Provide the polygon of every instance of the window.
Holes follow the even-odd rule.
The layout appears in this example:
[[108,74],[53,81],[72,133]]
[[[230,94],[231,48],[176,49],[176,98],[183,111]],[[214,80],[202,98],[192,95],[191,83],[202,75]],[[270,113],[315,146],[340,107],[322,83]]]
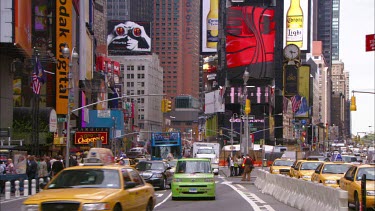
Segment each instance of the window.
[[134,181],[137,185],[138,186],[145,184],[143,182],[143,181],[140,176],[136,171],[132,169],[128,169],[129,171],[129,173],[133,179],[133,183]]

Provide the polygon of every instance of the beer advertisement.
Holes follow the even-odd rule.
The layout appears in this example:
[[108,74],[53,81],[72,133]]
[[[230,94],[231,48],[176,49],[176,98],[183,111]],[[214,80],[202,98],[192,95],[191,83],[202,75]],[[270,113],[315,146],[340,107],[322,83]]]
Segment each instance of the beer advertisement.
[[283,32],[284,47],[289,44],[294,44],[298,46],[301,51],[310,51],[310,25],[311,27],[310,20],[310,0],[284,0],[284,34]]
[[217,51],[218,36],[219,16],[219,1],[217,0],[202,0],[201,3],[202,8],[201,11],[202,16],[201,19],[201,52],[204,53],[216,53]]

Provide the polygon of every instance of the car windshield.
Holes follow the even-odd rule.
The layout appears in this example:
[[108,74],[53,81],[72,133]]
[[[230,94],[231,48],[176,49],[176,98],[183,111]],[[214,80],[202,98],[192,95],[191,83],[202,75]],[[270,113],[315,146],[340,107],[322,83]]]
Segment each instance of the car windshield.
[[215,154],[215,151],[212,149],[198,149],[197,154]]
[[136,169],[140,171],[155,170],[164,170],[164,166],[163,163],[159,162],[140,162],[139,164],[138,162]]
[[177,164],[176,168],[176,172],[179,173],[211,173],[211,169],[210,162],[206,161],[179,161]]
[[291,166],[293,165],[293,161],[285,160],[276,160],[273,165],[274,166]]
[[364,168],[360,168],[358,171],[356,179],[357,181],[362,179],[362,177],[365,173],[366,175],[366,180],[370,180],[375,181],[375,168],[371,167],[368,167]]
[[300,170],[315,170],[316,168],[321,162],[306,162],[302,163],[302,164],[300,168]]
[[342,160],[345,162],[357,162],[358,161],[356,157],[346,156],[342,156]]
[[324,166],[324,167],[322,171],[323,174],[342,174],[346,173],[348,169],[349,169],[351,165],[345,164],[327,164],[325,165]]
[[120,188],[120,179],[118,170],[104,169],[78,169],[76,170],[66,170],[62,172],[48,185],[47,189],[71,188]]

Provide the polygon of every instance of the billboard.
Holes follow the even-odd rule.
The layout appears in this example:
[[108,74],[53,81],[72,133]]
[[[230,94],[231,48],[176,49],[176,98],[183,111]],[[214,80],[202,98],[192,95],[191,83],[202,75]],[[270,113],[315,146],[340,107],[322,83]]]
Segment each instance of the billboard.
[[94,143],[97,141],[101,141],[103,145],[109,144],[108,143],[108,132],[78,132],[78,130],[75,134],[74,144],[87,144]]
[[370,34],[366,35],[366,52],[371,51],[375,51],[375,34]]
[[13,1],[9,0],[7,1],[0,1],[0,43],[12,43],[14,42],[13,37]]
[[151,37],[150,39],[151,31],[151,26],[150,22],[137,22],[129,21],[110,20],[108,23],[107,45],[108,49],[108,55],[130,55],[136,53],[140,53],[145,52],[143,53],[151,52]]
[[311,0],[300,0],[296,1],[288,0],[284,0],[284,6],[283,25],[284,23],[283,42],[284,42],[283,47],[284,47],[288,44],[295,44],[299,47],[301,51],[306,51],[307,53],[310,49],[310,4]]
[[224,97],[220,95],[220,90],[215,90],[217,91],[210,92],[205,94],[205,114],[210,114],[218,112],[225,112],[225,106],[223,98]]
[[68,102],[69,82],[68,78],[69,68],[69,58],[64,58],[61,51],[65,46],[66,43],[71,51],[73,49],[72,42],[72,1],[56,1],[56,55],[57,60],[56,69],[56,114],[67,114]]
[[217,0],[201,0],[201,34],[201,52],[204,53],[216,53],[217,51],[218,36],[219,14],[219,1]]
[[309,104],[310,92],[310,66],[304,65],[298,68],[298,92],[301,97],[301,103],[299,109],[295,112],[294,117],[299,117],[308,118],[309,116],[309,112],[310,108]]
[[274,18],[275,12],[273,7],[247,6],[237,7],[236,5],[231,7],[227,8],[227,17],[225,26],[226,42],[226,61],[228,69],[241,67],[243,68],[248,67],[251,78],[272,78],[274,74],[273,63],[274,59],[275,31],[276,22]]
[[31,36],[32,32],[31,23],[31,0],[16,0],[15,2],[14,0],[15,18],[15,26],[14,30],[15,34],[15,38],[14,42],[16,43],[18,47],[22,48],[30,57],[32,53],[32,41]]

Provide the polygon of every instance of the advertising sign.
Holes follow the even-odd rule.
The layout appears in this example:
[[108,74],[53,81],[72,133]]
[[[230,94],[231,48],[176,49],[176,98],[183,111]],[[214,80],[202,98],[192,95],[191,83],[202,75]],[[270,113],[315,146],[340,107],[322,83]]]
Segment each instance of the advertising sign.
[[310,84],[310,66],[304,65],[300,67],[299,66],[298,75],[298,92],[301,97],[301,103],[299,107],[299,108],[294,115],[296,117],[301,117],[308,118],[309,116],[309,110]]
[[72,1],[56,1],[56,55],[57,60],[56,69],[56,114],[67,114],[68,102],[69,82],[68,78],[69,68],[69,58],[64,58],[61,51],[65,46],[65,42],[71,51],[73,49],[72,42]]
[[217,51],[218,36],[219,14],[219,1],[217,0],[202,0],[201,3],[202,16],[201,19],[202,20],[201,25],[201,52],[204,53],[216,53]]
[[299,47],[301,51],[309,51],[310,47],[310,13],[309,15],[310,9],[310,0],[284,0],[284,30],[283,37],[284,43],[283,48],[288,44],[295,44]]
[[294,65],[286,65],[284,69],[284,96],[288,97],[291,96],[298,94],[298,67]]
[[210,114],[218,112],[225,112],[225,106],[223,98],[224,97],[220,95],[220,90],[215,90],[217,91],[210,92],[205,94],[205,114]]
[[273,70],[275,38],[276,31],[275,30],[276,22],[274,18],[275,12],[273,7],[268,8],[256,6],[244,6],[240,7],[236,6],[227,8],[227,17],[225,29],[226,37],[226,62],[228,68],[244,67],[248,67],[251,78],[264,78],[273,77],[274,68]]
[[141,52],[151,52],[151,37],[150,39],[151,31],[151,26],[150,22],[140,22],[126,21],[112,20],[108,22],[108,32],[107,39],[108,55],[130,55],[136,52],[140,53]]
[[375,51],[375,34],[368,34],[370,35],[366,35],[366,52],[371,51]]
[[26,174],[27,155],[27,151],[14,151],[13,154],[13,162],[16,169],[16,173],[19,174]]
[[31,30],[32,32],[31,23],[31,0],[16,0],[14,5],[15,11],[15,40],[14,42],[20,47],[30,56],[31,56],[32,52],[32,47]]
[[103,145],[104,144],[108,144],[108,132],[76,132],[75,135],[74,143],[77,144],[85,144],[94,143],[97,141],[101,141]]

